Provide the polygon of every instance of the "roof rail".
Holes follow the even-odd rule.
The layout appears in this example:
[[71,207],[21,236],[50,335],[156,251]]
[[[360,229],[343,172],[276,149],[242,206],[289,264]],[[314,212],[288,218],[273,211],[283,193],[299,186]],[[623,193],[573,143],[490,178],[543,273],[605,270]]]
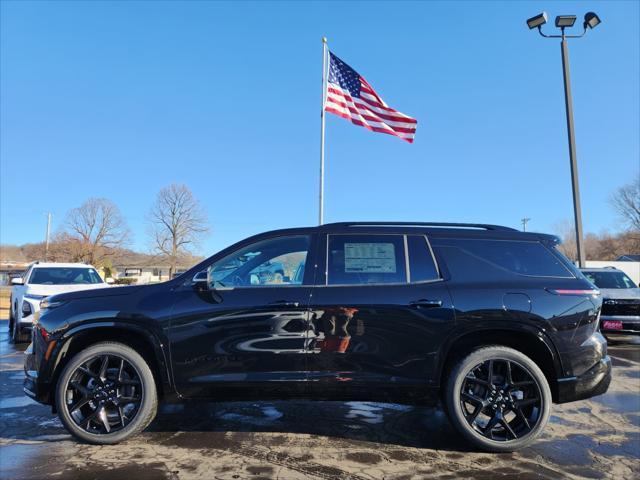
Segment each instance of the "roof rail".
[[479,229],[497,231],[517,231],[516,229],[498,225],[487,224],[465,223],[433,222],[409,222],[397,221],[385,222],[375,221],[373,222],[338,222],[326,224],[322,226],[362,227],[365,226],[412,226],[425,227],[448,228],[460,228]]

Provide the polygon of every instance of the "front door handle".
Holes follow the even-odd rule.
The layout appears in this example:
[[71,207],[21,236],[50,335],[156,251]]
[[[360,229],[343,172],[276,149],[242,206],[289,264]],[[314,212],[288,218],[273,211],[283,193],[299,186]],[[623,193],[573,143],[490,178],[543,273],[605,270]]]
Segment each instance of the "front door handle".
[[284,307],[288,307],[295,308],[299,306],[299,302],[288,301],[284,300],[280,300],[278,301],[272,302],[267,305],[273,306]]
[[415,301],[410,302],[410,306],[412,306],[418,308],[430,308],[441,307],[443,303],[441,300],[420,299]]

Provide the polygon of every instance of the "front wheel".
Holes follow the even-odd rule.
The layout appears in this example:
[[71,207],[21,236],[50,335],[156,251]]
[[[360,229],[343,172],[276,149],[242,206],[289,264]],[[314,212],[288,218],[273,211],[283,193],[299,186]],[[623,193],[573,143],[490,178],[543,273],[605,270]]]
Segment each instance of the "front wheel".
[[14,318],[10,325],[10,342],[15,344],[26,343],[30,341],[30,333],[24,333],[21,328],[21,323],[19,318]]
[[542,371],[530,358],[518,351],[504,346],[490,346],[475,350],[458,362],[451,372],[446,386],[445,397],[445,408],[452,423],[463,436],[477,447],[483,450],[495,452],[507,452],[516,450],[533,442],[540,434],[548,421],[552,399],[548,383]]
[[56,405],[60,419],[69,432],[82,441],[97,444],[116,444],[140,432],[149,425],[156,415],[158,402],[156,386],[152,372],[145,360],[134,350],[127,345],[111,342],[103,342],[91,346],[75,355],[63,369],[56,387]]

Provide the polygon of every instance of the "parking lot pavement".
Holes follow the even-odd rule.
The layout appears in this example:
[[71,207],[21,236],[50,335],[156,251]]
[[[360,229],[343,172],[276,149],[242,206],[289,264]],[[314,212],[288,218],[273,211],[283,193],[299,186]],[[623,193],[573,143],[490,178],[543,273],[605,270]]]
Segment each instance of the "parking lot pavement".
[[95,446],[78,443],[70,437],[49,409],[30,400],[22,392],[22,349],[8,344],[7,321],[0,322],[0,479],[119,479],[132,480],[163,479],[252,479],[260,478],[385,479],[540,478],[640,478],[640,344],[610,346],[614,363],[614,379],[608,394],[586,401],[554,406],[550,423],[544,435],[532,446],[517,453],[496,455],[470,451],[453,430],[440,409],[368,402],[248,402],[164,405],[154,423],[140,436],[117,446]]

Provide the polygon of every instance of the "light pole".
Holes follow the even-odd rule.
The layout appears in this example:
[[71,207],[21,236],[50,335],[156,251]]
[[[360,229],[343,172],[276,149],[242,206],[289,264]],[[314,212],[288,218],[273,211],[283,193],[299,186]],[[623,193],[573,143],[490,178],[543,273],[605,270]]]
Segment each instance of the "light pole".
[[46,233],[45,246],[45,250],[44,261],[46,262],[48,259],[49,244],[50,238],[51,216],[52,216],[51,212],[47,212],[47,226]]
[[523,226],[523,232],[526,232],[526,227],[528,223],[531,219],[531,218],[526,217],[521,219],[521,222]]
[[575,228],[578,262],[580,269],[585,267],[585,257],[583,241],[582,222],[576,153],[574,129],[573,110],[570,80],[568,51],[567,38],[579,38],[585,35],[587,30],[596,27],[602,20],[593,12],[589,12],[584,16],[583,31],[580,35],[565,35],[565,28],[573,26],[576,20],[576,15],[562,15],[555,18],[555,26],[561,29],[561,35],[545,35],[540,28],[547,22],[547,14],[543,12],[538,15],[527,20],[527,24],[530,29],[536,28],[543,38],[561,38],[561,46],[567,126],[570,159],[574,212]]

